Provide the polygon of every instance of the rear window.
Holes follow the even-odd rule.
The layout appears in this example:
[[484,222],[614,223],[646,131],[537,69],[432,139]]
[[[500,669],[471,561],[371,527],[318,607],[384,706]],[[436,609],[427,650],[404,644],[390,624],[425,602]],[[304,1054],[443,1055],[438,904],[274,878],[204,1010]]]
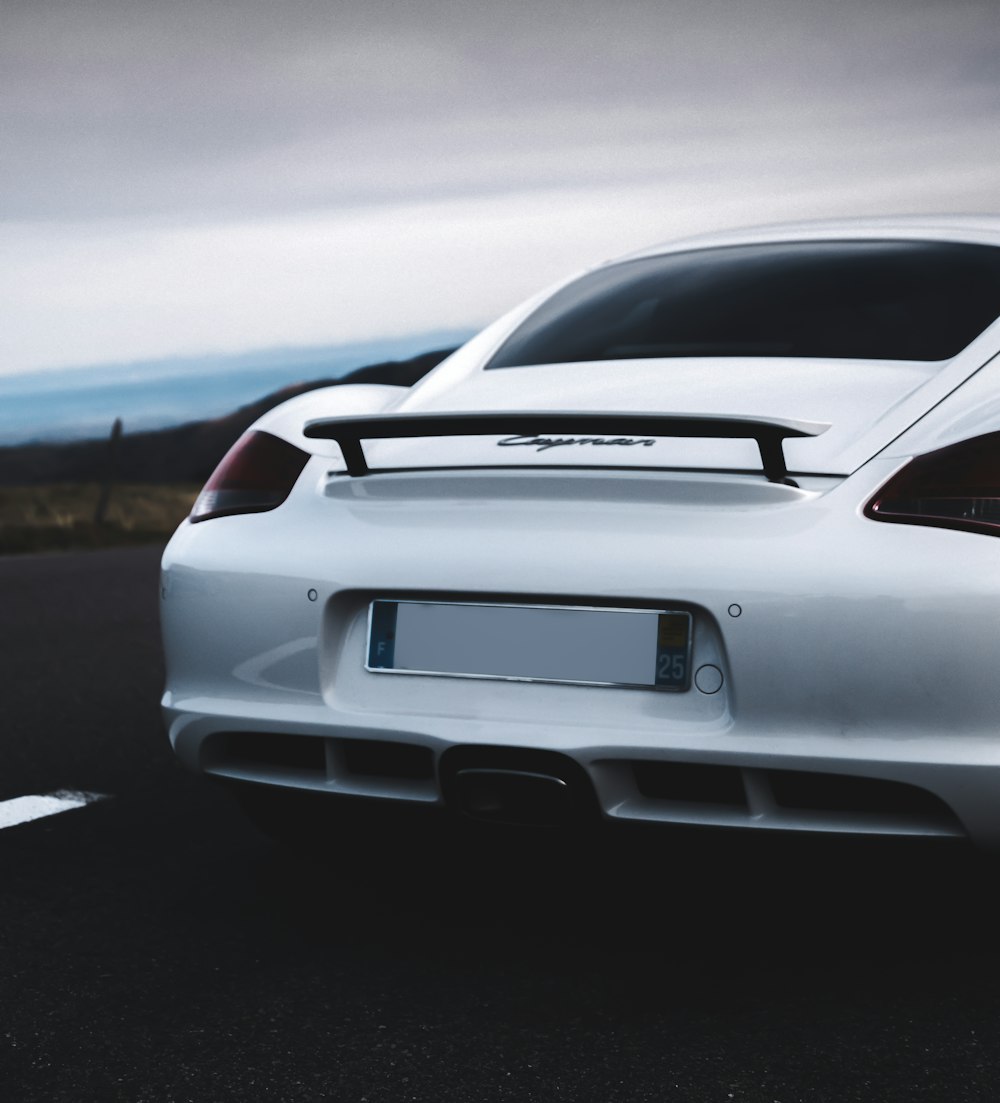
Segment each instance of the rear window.
[[558,292],[509,337],[486,367],[497,368],[584,361],[684,357],[750,357],[773,356],[935,361],[954,357],[1000,315],[1000,249],[985,245],[914,241],[848,241],[769,244],[709,249],[634,260],[596,270]]

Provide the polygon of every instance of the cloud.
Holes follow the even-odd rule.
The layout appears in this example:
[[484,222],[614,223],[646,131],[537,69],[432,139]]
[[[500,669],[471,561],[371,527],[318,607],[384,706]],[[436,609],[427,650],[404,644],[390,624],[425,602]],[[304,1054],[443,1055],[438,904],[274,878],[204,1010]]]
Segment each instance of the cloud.
[[416,3],[222,3],[23,0],[14,4],[0,47],[0,72],[5,73],[2,121],[7,171],[0,186],[0,208],[7,218],[52,219],[166,214],[222,217],[533,186],[576,186],[595,173],[599,184],[618,171],[633,179],[700,161],[707,146],[722,151],[733,141],[762,158],[779,142],[808,154],[826,125],[851,129],[861,143],[933,134],[956,125],[972,131],[997,124],[1000,107],[996,63],[1000,26],[991,3],[844,0],[838,5],[803,5],[797,2],[683,3],[510,0],[502,5],[465,6],[428,0]]
[[0,133],[6,169],[0,180],[0,289],[9,305],[0,347],[0,371],[87,361],[339,339],[478,322],[569,268],[677,232],[748,220],[875,211],[977,210],[995,206],[1000,174],[994,148],[1000,115],[1000,30],[994,0],[848,0],[823,6],[791,0],[621,0],[514,0],[472,7],[449,0],[286,1],[8,0],[0,46]]
[[348,341],[483,324],[531,294],[585,266],[661,240],[719,227],[831,215],[943,210],[975,212],[995,185],[994,168],[946,167],[929,176],[908,173],[904,161],[897,174],[822,181],[785,190],[779,174],[767,179],[727,176],[716,180],[604,188],[537,190],[500,196],[412,203],[215,224],[143,226],[132,223],[90,224],[65,228],[26,226],[0,231],[0,296],[13,323],[0,328],[0,372],[204,352],[237,352],[252,348]]

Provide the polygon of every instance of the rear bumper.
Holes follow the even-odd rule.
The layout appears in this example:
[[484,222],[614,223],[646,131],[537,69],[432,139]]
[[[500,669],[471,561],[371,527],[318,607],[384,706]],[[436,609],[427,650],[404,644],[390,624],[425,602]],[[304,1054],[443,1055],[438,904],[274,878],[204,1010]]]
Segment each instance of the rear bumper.
[[[967,836],[980,845],[1000,846],[1000,746],[994,685],[1000,662],[1000,579],[997,541],[964,533],[879,524],[860,517],[857,506],[886,473],[870,474],[871,488],[851,479],[824,496],[741,506],[659,499],[664,480],[615,481],[555,500],[525,497],[525,479],[499,485],[493,497],[462,498],[455,481],[370,481],[340,501],[309,493],[273,512],[182,527],[164,556],[162,616],[168,669],[165,716],[174,748],[187,767],[239,780],[433,806],[442,802],[440,762],[456,746],[555,751],[582,767],[606,819],[876,835]],[[365,670],[367,609],[374,597],[609,605],[689,610],[694,620],[692,670],[714,665],[724,676],[721,690],[679,693],[379,674]],[[427,768],[416,774],[371,767],[384,743],[424,749]],[[375,745],[364,771],[356,767],[358,741]],[[673,776],[648,769],[673,764]]]
[[[613,820],[847,834],[970,838],[980,846],[1000,847],[1000,764],[979,745],[947,736],[937,746],[927,739],[904,754],[898,744],[869,739],[847,748],[823,737],[769,740],[762,747],[731,733],[711,740],[676,740],[658,747],[629,743],[622,733],[578,733],[576,738],[544,728],[513,728],[503,721],[477,721],[473,730],[456,720],[404,727],[390,717],[338,716],[324,706],[263,706],[203,700],[173,701],[163,708],[175,751],[187,767],[218,777],[314,791],[428,805],[442,804],[441,762],[451,748],[549,750],[568,757],[586,772],[602,815]],[[419,748],[418,756],[402,754],[400,748]]]

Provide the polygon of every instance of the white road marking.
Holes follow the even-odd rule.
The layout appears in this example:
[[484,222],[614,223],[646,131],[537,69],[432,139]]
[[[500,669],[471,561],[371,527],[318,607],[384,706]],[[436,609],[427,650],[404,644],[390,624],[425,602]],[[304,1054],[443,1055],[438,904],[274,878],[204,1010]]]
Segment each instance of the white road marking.
[[15,798],[0,802],[0,829],[14,826],[34,820],[78,808],[106,798],[104,794],[62,790],[50,794],[26,796]]

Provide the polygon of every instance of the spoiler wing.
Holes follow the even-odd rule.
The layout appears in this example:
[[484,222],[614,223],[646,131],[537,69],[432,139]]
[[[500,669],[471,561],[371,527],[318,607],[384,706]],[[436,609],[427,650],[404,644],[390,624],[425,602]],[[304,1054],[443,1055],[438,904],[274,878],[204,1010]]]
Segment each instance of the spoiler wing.
[[[515,411],[490,413],[406,413],[377,416],[356,416],[308,421],[302,431],[306,438],[333,440],[341,447],[349,477],[360,477],[371,473],[362,445],[364,440],[445,437],[560,434],[643,437],[692,437],[726,439],[753,439],[758,445],[763,473],[770,482],[783,483],[789,479],[782,446],[784,439],[821,435],[830,425],[814,422],[692,415],[678,416],[651,414],[621,413]],[[642,465],[654,469],[656,465]]]

